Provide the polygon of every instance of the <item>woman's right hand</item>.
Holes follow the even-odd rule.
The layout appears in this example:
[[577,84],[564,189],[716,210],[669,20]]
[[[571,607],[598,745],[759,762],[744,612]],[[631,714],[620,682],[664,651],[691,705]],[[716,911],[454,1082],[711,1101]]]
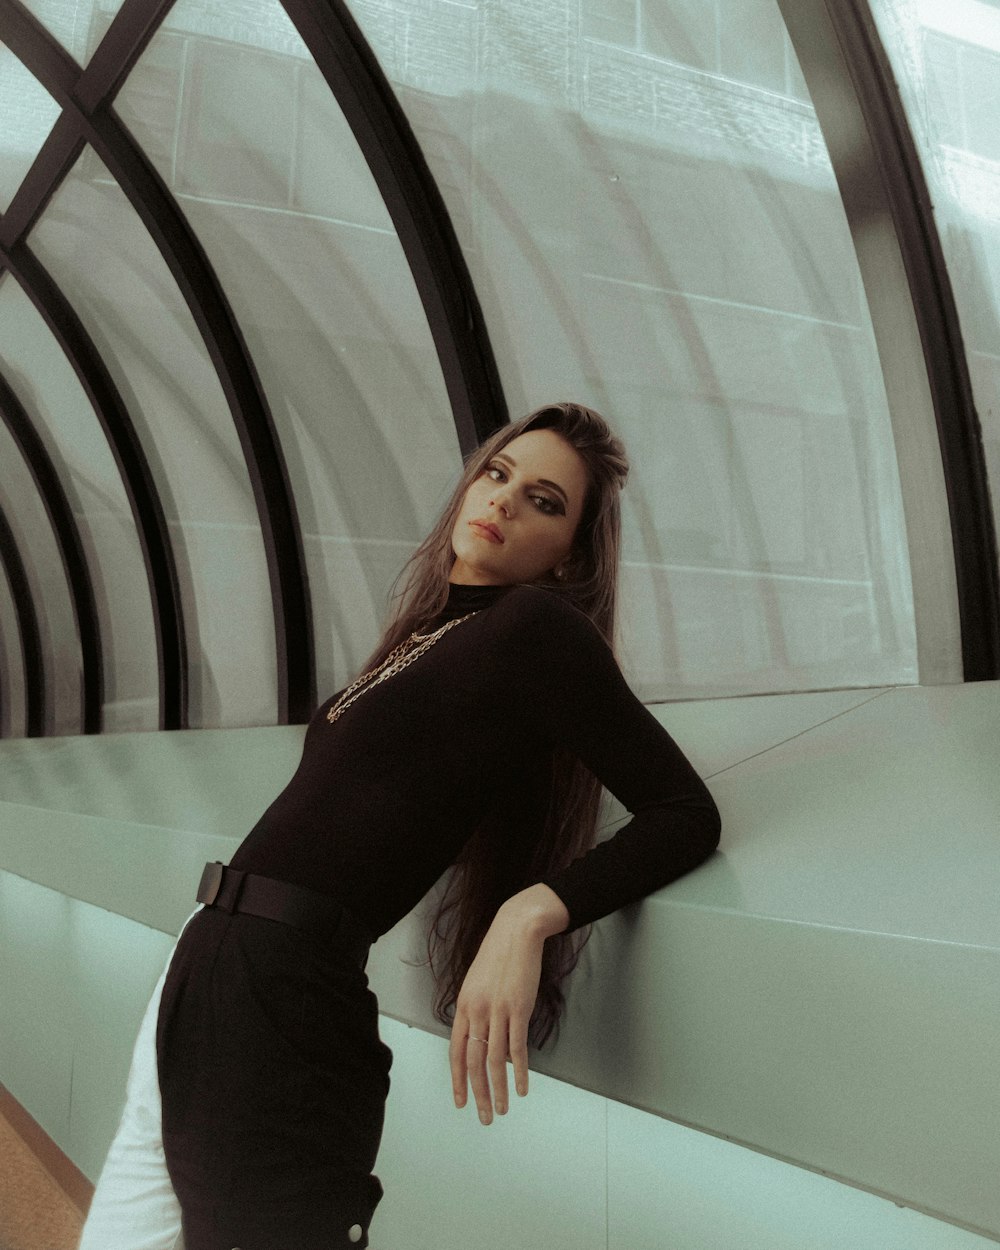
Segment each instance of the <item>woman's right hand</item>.
[[563,931],[570,921],[566,907],[549,887],[538,884],[512,897],[500,907],[465,977],[457,1002],[449,1052],[455,1105],[464,1108],[470,1084],[482,1124],[491,1124],[494,1112],[504,1115],[509,1107],[507,1061],[513,1063],[515,1088],[521,1097],[528,1093],[528,1027],[538,991],[545,937]]

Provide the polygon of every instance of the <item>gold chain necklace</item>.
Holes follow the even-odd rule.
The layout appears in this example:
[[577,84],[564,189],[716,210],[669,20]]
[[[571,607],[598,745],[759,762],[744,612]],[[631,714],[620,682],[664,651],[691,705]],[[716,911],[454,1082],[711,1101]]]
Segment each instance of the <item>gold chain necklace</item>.
[[348,707],[365,693],[390,677],[402,671],[423,654],[451,629],[467,620],[477,612],[473,612],[448,622],[430,634],[412,633],[409,638],[398,644],[376,668],[360,676],[344,691],[336,702],[327,712],[326,718],[332,725]]

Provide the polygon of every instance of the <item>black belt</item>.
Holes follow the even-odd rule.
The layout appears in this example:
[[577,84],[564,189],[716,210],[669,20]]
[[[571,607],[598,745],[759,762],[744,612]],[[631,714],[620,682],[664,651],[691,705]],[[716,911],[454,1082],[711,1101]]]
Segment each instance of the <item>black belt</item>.
[[196,899],[207,906],[233,913],[245,913],[288,925],[333,942],[344,949],[363,969],[372,939],[346,909],[334,899],[312,890],[256,874],[243,872],[213,861],[205,865]]

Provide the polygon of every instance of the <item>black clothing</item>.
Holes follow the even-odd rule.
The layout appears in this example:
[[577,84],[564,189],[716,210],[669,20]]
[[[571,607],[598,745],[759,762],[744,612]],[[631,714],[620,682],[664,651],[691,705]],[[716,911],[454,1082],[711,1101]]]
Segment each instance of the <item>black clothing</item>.
[[[238,849],[231,867],[323,893],[348,910],[373,939],[390,928],[416,904],[473,835],[486,838],[499,902],[525,884],[525,874],[545,819],[552,760],[561,748],[577,756],[635,815],[624,829],[546,881],[568,907],[572,929],[656,890],[701,863],[717,845],[718,814],[708,792],[671,738],[628,689],[606,644],[589,620],[555,594],[533,587],[452,587],[445,610],[426,630],[476,610],[410,665],[362,694],[333,724],[325,716],[337,697],[323,704],[310,722],[298,771]],[[379,1142],[391,1054],[377,1036],[377,1005],[362,972],[343,949],[274,921],[211,909],[194,916],[182,936],[165,982],[157,1039],[166,1161],[181,1204],[188,1250],[315,1250],[367,1244],[367,1225],[382,1188],[371,1172]]]
[[341,1250],[368,1245],[367,1228],[383,1190],[372,1172],[381,1135],[391,1053],[378,1037],[378,1007],[355,953],[278,922],[206,908],[188,922],[172,959],[163,991],[157,1031],[158,1072],[162,1098],[162,1135],[170,1177],[181,1206],[186,1250]]
[[534,587],[475,587],[452,585],[446,609],[427,629],[475,610],[477,615],[456,626],[407,668],[365,693],[331,725],[325,717],[336,696],[319,707],[308,728],[299,769],[233,856],[232,866],[323,891],[344,902],[374,937],[389,929],[414,906],[456,856],[472,831],[483,822],[520,808],[521,820],[499,820],[512,859],[524,859],[543,812],[526,810],[524,789],[544,796],[544,769],[560,746],[578,757],[634,815],[616,835],[544,882],[567,904],[573,929],[640,898],[698,866],[718,845],[718,812],[705,786],[665,730],[629,690],[609,649],[590,620],[553,593]]

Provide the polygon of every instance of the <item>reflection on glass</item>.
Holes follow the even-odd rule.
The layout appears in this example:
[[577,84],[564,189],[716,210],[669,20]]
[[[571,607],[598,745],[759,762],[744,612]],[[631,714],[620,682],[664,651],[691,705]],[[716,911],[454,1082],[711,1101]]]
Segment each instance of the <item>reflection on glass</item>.
[[483,305],[511,409],[519,413],[549,399],[575,397],[593,404],[620,425],[637,468],[627,496],[626,659],[640,689],[649,698],[911,682],[917,675],[907,549],[886,397],[854,252],[829,160],[774,0],[711,0],[661,4],[640,0],[580,0],[580,23],[542,4],[456,5],[439,0],[358,0],[353,10],[399,95],[452,213]]
[[[78,522],[93,581],[105,651],[107,728],[154,728],[158,722],[158,667],[145,568],[131,513],[117,469],[91,405],[65,355],[28,298],[12,280],[0,284],[0,367],[26,410],[57,469]],[[78,732],[80,708],[79,657],[57,671],[57,688],[72,688],[73,723],[56,732]],[[36,563],[63,579],[59,557],[53,553]]]
[[97,43],[95,30],[103,34],[122,5],[122,0],[24,0],[25,6],[73,58],[81,65],[86,65]]
[[[293,175],[293,150],[289,140],[295,134],[297,64],[289,57],[271,57],[259,50],[196,42],[188,43],[189,54],[184,88],[188,103],[182,140],[183,146],[177,166],[177,190],[287,208]],[[252,159],[240,159],[252,152]]]
[[60,110],[55,101],[7,47],[0,44],[0,116],[3,120],[0,130],[0,212],[6,211],[16,191],[49,134]]
[[917,4],[902,7],[877,0],[872,7],[907,106],[908,117],[920,150],[961,323],[993,494],[995,523],[1000,524],[1000,234],[1000,8],[973,0],[922,0]]
[[[80,732],[81,724],[81,675],[82,659],[78,632],[65,571],[60,558],[58,547],[40,496],[27,468],[5,424],[0,421],[0,492],[6,518],[25,569],[37,618],[46,688],[46,733],[65,734]],[[23,684],[23,665],[18,651],[18,681]]]
[[803,98],[808,96],[779,12],[772,0],[672,0],[668,5],[655,0],[581,0],[581,31],[586,37],[728,79]]
[[236,430],[217,375],[191,315],[161,255],[129,202],[92,151],[88,151],[57,193],[29,240],[86,325],[129,408],[148,458],[167,520],[180,579],[190,672],[189,722],[194,727],[273,723],[277,713],[277,679],[271,599],[257,511]]
[[323,696],[353,676],[373,645],[393,575],[431,523],[460,462],[459,452],[438,362],[406,261],[374,182],[334,99],[277,1],[256,4],[240,27],[237,47],[224,9],[183,1],[177,4],[121,91],[116,107],[178,197],[227,293],[256,363],[286,456],[304,536],[317,643],[318,683]]

